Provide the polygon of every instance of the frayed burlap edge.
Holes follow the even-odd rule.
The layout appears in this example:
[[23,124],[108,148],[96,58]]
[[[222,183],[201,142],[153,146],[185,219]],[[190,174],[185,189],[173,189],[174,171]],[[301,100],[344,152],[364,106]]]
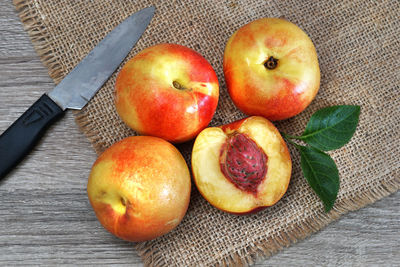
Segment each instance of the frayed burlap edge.
[[53,80],[57,83],[62,79],[62,67],[55,56],[52,52],[49,43],[50,37],[48,33],[45,29],[45,25],[43,25],[37,17],[39,16],[34,9],[29,9],[28,0],[12,0],[15,6],[18,13],[20,19],[23,24],[24,28],[28,33],[35,49],[45,67],[48,69],[48,73]]
[[[44,66],[48,69],[48,74],[56,84],[60,82],[65,75],[65,72],[60,64],[58,59],[51,49],[49,44],[51,41],[51,35],[46,31],[46,27],[40,21],[42,20],[36,19],[40,16],[35,9],[30,9],[29,6],[31,2],[27,0],[13,0],[13,3],[18,13],[19,18],[23,24],[25,30],[29,35],[34,48]],[[102,151],[102,143],[99,142],[99,132],[91,126],[89,120],[86,118],[84,113],[80,111],[73,111],[75,120],[80,130],[89,140],[96,152]]]
[[[218,266],[245,266],[253,264],[258,261],[269,257],[291,244],[295,243],[322,229],[330,223],[336,220],[342,215],[362,208],[394,193],[400,189],[400,179],[399,174],[393,171],[387,175],[394,177],[394,180],[377,185],[373,190],[363,192],[359,195],[351,199],[345,199],[337,201],[333,209],[328,213],[321,216],[309,218],[296,224],[290,229],[286,229],[280,232],[277,236],[252,244],[247,247],[228,255],[224,255]],[[56,56],[52,51],[49,46],[51,38],[44,25],[39,22],[38,15],[34,9],[29,9],[29,0],[12,0],[25,29],[28,33],[35,49],[45,67],[47,68],[50,76],[56,83],[60,82],[64,75],[62,67],[58,62]],[[74,112],[76,122],[79,128],[86,136],[90,141],[95,151],[102,151],[102,145],[98,137],[98,131],[91,126],[90,122],[82,112]],[[163,262],[162,252],[155,249],[150,249],[146,247],[145,243],[136,243],[135,247],[146,266],[166,266],[170,264]]]
[[[266,239],[258,243],[253,243],[237,252],[231,253],[228,255],[224,255],[223,259],[216,265],[211,266],[247,266],[255,263],[260,260],[265,259],[275,254],[284,248],[317,232],[346,213],[357,210],[375,202],[394,193],[400,189],[400,178],[396,170],[386,175],[396,178],[388,182],[383,182],[372,190],[366,191],[351,199],[344,199],[336,202],[334,207],[330,212],[317,217],[312,217],[293,225],[293,227],[280,232],[277,236]],[[143,242],[135,245],[146,267],[147,266],[168,266],[168,263],[162,261],[163,257],[160,251],[147,248]]]

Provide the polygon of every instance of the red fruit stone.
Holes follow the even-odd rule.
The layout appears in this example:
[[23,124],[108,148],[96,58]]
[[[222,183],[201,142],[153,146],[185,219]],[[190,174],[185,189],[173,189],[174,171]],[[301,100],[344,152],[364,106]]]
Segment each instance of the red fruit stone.
[[241,133],[235,133],[229,137],[224,145],[222,146],[220,156],[220,168],[225,177],[237,187],[242,190],[253,194],[257,194],[257,187],[262,182],[266,175],[267,171],[267,156],[263,151],[255,142],[246,135]]

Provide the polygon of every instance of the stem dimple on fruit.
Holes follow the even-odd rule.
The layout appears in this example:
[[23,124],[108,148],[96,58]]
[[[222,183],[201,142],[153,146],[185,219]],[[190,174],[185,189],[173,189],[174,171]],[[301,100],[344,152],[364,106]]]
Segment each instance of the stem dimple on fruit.
[[175,89],[182,90],[186,90],[187,88],[182,85],[182,84],[177,81],[173,81],[173,83],[172,83]]
[[278,59],[277,59],[272,56],[271,56],[267,59],[268,60],[264,62],[264,65],[266,68],[271,70],[276,68],[278,64]]
[[121,204],[124,206],[126,206],[126,201],[122,196],[121,198]]

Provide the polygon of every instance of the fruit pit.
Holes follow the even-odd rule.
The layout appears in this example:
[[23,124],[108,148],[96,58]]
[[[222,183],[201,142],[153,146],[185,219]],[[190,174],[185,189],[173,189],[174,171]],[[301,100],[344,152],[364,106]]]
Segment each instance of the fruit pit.
[[263,151],[253,140],[243,133],[235,133],[228,137],[221,149],[219,161],[220,161],[220,168],[224,176],[238,188],[242,190],[256,195],[258,186],[265,178],[267,171],[267,156]]

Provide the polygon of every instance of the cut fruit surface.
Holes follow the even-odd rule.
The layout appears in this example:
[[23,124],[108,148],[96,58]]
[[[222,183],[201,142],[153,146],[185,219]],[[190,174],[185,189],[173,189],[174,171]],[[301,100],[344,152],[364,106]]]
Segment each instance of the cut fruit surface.
[[[275,204],[285,193],[289,183],[291,174],[291,159],[288,149],[279,132],[272,123],[265,118],[254,116],[220,127],[207,128],[200,133],[196,139],[192,153],[192,169],[195,183],[202,196],[214,206],[225,211],[238,214],[247,213],[257,209]],[[231,153],[230,157],[239,160],[229,172],[232,162],[226,166],[220,162],[227,162],[226,158],[229,151],[225,148],[235,142],[235,135],[242,139],[241,144],[245,143],[245,147],[235,144],[240,148],[234,150],[235,156]],[[241,170],[248,175],[240,175]],[[236,180],[229,176],[238,176]],[[251,183],[252,187],[245,184]],[[246,177],[251,179],[246,181]],[[246,156],[250,159],[245,160]],[[265,166],[258,165],[263,163]]]

